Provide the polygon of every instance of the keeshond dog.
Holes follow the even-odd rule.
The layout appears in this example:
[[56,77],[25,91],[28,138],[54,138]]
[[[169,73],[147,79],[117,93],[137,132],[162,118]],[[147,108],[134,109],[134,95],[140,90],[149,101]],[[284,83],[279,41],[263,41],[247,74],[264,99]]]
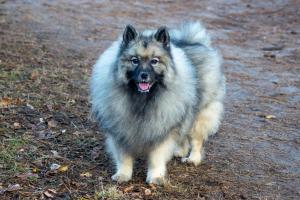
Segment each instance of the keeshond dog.
[[161,27],[156,30],[148,30],[138,33],[133,26],[127,25],[122,36],[109,47],[100,57],[94,66],[91,79],[91,92],[92,112],[102,131],[106,136],[107,149],[116,163],[116,173],[111,177],[115,182],[126,182],[132,178],[134,159],[141,156],[148,160],[147,183],[158,184],[164,184],[166,180],[167,162],[174,156],[182,157],[182,161],[198,165],[203,157],[203,142],[218,130],[223,111],[223,99],[225,92],[225,78],[220,65],[221,61],[220,55],[211,45],[209,36],[199,21],[182,24],[178,29],[170,29],[166,27]]

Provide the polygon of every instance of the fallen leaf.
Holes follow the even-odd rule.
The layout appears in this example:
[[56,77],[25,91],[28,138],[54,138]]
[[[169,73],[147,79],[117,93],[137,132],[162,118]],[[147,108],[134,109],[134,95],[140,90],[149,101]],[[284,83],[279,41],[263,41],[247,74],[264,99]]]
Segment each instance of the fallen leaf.
[[23,100],[22,100],[19,98],[18,98],[14,100],[8,97],[3,97],[0,101],[0,108],[4,108],[9,106],[12,105],[18,105],[22,103],[23,102],[25,101]]
[[35,135],[40,139],[46,139],[55,138],[54,132],[53,132],[50,130],[41,130],[43,131],[39,131],[35,132]]
[[0,107],[5,107],[9,106],[12,102],[12,99],[7,97],[3,97],[0,102]]
[[33,168],[32,171],[33,173],[37,173],[39,171],[38,168]]
[[80,132],[76,131],[72,133],[73,135],[78,136],[80,135]]
[[73,99],[69,99],[68,102],[69,103],[72,105],[73,105],[77,102]]
[[88,186],[88,184],[83,182],[78,182],[72,181],[71,184],[76,187],[79,188],[84,188]]
[[125,193],[131,192],[134,188],[134,186],[128,186],[130,187],[126,187],[123,191]]
[[11,184],[7,187],[6,191],[10,191],[8,192],[15,191],[21,189],[21,186],[19,184],[15,184],[11,185]]
[[20,153],[26,151],[24,150],[26,149],[22,148],[18,150]]
[[48,189],[48,191],[49,191],[56,194],[57,193],[56,190],[52,189]]
[[40,74],[36,71],[33,71],[30,76],[31,81],[32,80],[36,80],[39,75]]
[[21,126],[19,122],[14,122],[13,126],[14,126],[15,129],[17,129],[21,128]]
[[19,98],[18,98],[14,100],[13,103],[15,105],[19,105],[25,101]]
[[142,199],[142,194],[138,192],[133,192],[130,194],[134,197],[136,198],[134,199],[139,198],[137,199]]
[[57,194],[56,190],[52,189],[49,189],[43,192],[43,193],[46,197],[50,198],[54,198],[55,196],[55,194]]
[[152,190],[156,190],[157,189],[155,185],[156,184],[149,184],[149,186],[150,186]]
[[145,189],[144,192],[145,196],[148,196],[152,194],[150,193],[152,193],[150,189]]
[[56,121],[52,119],[53,120],[48,121],[48,126],[52,128],[58,127],[57,126],[57,122]]
[[34,108],[31,104],[27,103],[26,102],[26,106],[32,110],[34,110]]
[[273,115],[272,115],[266,115],[265,118],[268,119],[273,119],[277,117]]
[[87,178],[92,177],[92,174],[89,172],[83,172],[85,173],[81,173],[80,176],[83,177],[89,177]]
[[59,167],[58,171],[61,172],[66,172],[68,170],[68,166],[66,165],[62,165],[64,166]]
[[59,157],[58,152],[54,150],[51,150],[51,154],[52,152],[54,157]]
[[51,170],[56,170],[60,168],[61,166],[61,165],[54,163],[52,163],[50,167]]
[[38,178],[38,175],[36,174],[34,174],[30,172],[26,173],[16,175],[17,178],[24,179],[30,178],[35,177],[33,178]]

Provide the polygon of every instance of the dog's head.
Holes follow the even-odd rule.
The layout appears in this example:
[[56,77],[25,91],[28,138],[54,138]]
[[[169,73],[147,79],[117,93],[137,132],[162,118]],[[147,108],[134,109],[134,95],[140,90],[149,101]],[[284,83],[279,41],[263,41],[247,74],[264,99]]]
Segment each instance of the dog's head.
[[123,38],[121,46],[119,60],[117,68],[117,79],[122,82],[125,86],[135,92],[140,93],[145,93],[154,92],[156,87],[164,87],[164,79],[173,64],[170,52],[170,37],[168,31],[166,27],[161,27],[155,32],[150,31],[148,32],[138,33],[133,26],[127,25],[123,34]]

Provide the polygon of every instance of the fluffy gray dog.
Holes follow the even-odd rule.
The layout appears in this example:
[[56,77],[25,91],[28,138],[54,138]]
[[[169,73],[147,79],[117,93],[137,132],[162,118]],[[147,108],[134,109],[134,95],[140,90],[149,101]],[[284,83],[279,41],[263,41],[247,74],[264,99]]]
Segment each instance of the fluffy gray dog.
[[218,130],[223,111],[223,99],[225,92],[225,79],[220,64],[221,59],[216,50],[211,47],[209,35],[199,22],[183,24],[179,29],[169,29],[162,27],[157,30],[148,30],[138,33],[133,26],[128,25],[122,36],[110,46],[99,58],[93,69],[91,81],[91,90],[92,112],[102,131],[107,137],[107,148],[116,163],[116,173],[112,176],[113,180],[120,182],[129,181],[132,176],[134,159],[139,156],[145,156],[148,161],[147,183],[163,184],[165,180],[167,162],[174,156],[182,156],[182,161],[198,165],[202,159],[202,146],[204,141]]

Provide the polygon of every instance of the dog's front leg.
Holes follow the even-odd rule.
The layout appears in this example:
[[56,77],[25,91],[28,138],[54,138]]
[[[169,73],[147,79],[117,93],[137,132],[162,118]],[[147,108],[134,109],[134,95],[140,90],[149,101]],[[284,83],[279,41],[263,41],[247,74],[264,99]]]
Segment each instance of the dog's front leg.
[[172,158],[175,147],[175,143],[174,136],[170,135],[172,136],[167,137],[164,141],[156,146],[155,147],[149,154],[148,161],[148,165],[147,180],[146,178],[147,183],[152,184],[156,184],[161,185],[165,183],[166,179],[166,173],[167,171],[166,166],[168,161]]
[[113,180],[119,182],[119,183],[128,181],[132,178],[133,166],[133,157],[129,154],[124,151],[117,145],[112,137],[109,137],[107,140],[107,144],[108,150],[111,154],[115,161],[116,166],[117,170],[115,174],[112,177]]

